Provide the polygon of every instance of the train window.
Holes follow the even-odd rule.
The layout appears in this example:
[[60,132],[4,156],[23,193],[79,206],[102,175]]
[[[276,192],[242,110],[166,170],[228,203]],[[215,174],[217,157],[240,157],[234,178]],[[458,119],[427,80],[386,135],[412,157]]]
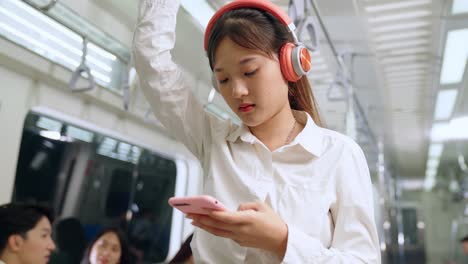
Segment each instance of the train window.
[[417,216],[417,212],[415,208],[403,208],[401,211],[402,215],[403,227],[404,240],[405,244],[414,245],[418,245],[418,239]]
[[135,258],[144,262],[163,262],[168,254],[172,217],[172,208],[167,204],[167,200],[174,195],[177,172],[175,161],[144,148],[92,131],[52,118],[29,113],[25,121],[14,187],[13,201],[38,203],[53,208],[55,218],[77,217],[83,225],[87,239],[91,239],[101,229],[107,226],[118,226],[126,232]]

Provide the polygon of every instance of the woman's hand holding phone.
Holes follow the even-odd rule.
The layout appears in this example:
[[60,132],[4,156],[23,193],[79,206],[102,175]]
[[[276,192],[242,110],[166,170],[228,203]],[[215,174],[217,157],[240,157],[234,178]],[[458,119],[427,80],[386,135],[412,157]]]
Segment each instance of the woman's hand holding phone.
[[214,235],[231,239],[238,243],[241,246],[259,248],[273,252],[282,260],[286,252],[288,236],[288,228],[285,222],[266,204],[262,202],[249,202],[241,205],[237,212],[221,211],[211,211],[208,215],[190,214],[187,217],[193,220],[192,224]]

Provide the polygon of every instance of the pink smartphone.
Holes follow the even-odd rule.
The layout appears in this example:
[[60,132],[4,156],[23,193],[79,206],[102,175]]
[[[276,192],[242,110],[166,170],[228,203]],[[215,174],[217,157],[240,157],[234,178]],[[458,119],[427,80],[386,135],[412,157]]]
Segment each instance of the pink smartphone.
[[207,215],[211,211],[215,210],[226,211],[225,206],[214,198],[208,195],[199,195],[201,196],[181,197],[173,197],[168,200],[169,204],[173,207],[181,211],[186,214],[198,214]]

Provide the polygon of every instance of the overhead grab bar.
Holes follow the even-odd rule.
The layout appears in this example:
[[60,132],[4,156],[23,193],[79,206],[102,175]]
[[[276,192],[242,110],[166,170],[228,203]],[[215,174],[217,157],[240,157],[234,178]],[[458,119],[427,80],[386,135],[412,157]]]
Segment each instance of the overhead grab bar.
[[[327,90],[327,98],[328,100],[334,102],[343,101],[347,102],[348,96],[347,92],[349,88],[350,84],[349,82],[344,75],[341,69],[338,69],[335,75],[335,77],[333,81],[329,86]],[[338,96],[337,92],[339,92]]]
[[307,33],[310,40],[301,44],[305,45],[310,51],[318,51],[318,36],[317,27],[315,19],[312,15],[312,7],[310,1],[300,0],[291,0],[289,4],[288,14],[297,26],[296,32],[299,38],[303,40],[303,35]]
[[57,4],[58,0],[50,0],[49,3],[46,4],[42,6],[36,4],[31,0],[23,0],[23,1],[28,3],[36,8],[42,10],[40,11],[45,11],[45,12],[50,10],[51,9]]
[[123,107],[125,111],[128,111],[129,107],[130,97],[130,85],[131,87],[130,78],[130,73],[131,69],[130,64],[128,64],[125,71],[122,73],[121,80],[121,84],[123,96]]
[[48,11],[55,6],[55,4],[59,1],[57,0],[51,0],[48,4],[38,8],[44,11]]
[[[86,65],[87,47],[87,43],[88,43],[86,38],[83,38],[83,43],[82,54],[81,63],[73,73],[71,79],[69,83],[69,86],[73,93],[74,92],[83,92],[91,90],[95,88],[95,83],[94,78],[89,67]],[[81,87],[77,87],[78,80],[79,80],[84,72],[87,76],[89,84],[87,86]]]
[[304,19],[300,21],[297,28],[298,36],[302,36],[307,33],[311,39],[307,42],[302,43],[311,51],[318,51],[319,47],[318,34],[316,28],[315,20],[312,16],[308,16],[304,18]]

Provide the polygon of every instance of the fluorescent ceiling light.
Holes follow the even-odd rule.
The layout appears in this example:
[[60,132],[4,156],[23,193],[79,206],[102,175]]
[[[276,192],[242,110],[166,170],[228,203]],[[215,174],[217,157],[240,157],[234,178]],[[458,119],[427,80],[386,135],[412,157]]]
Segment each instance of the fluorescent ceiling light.
[[215,13],[212,7],[208,4],[206,0],[182,0],[181,3],[182,7],[196,19],[204,29],[205,29],[210,19],[213,15]]
[[404,245],[405,241],[405,237],[403,233],[401,232],[399,232],[398,235],[398,244],[400,245]]
[[387,72],[392,72],[405,70],[424,69],[428,68],[428,65],[423,63],[415,63],[411,64],[399,65],[393,66],[389,66],[384,68],[384,72],[389,73]]
[[449,128],[451,132],[451,136],[448,140],[464,140],[468,139],[468,116],[463,116],[465,117],[460,117],[452,119],[450,122]]
[[120,142],[118,146],[117,153],[120,157],[120,158],[125,159],[128,155],[129,154],[131,149],[131,145],[127,143],[121,142]]
[[458,83],[462,80],[468,58],[468,28],[463,29],[448,31],[446,42],[444,54],[441,74],[440,81],[441,84],[449,84]]
[[420,37],[424,36],[428,36],[431,32],[428,30],[412,30],[414,31],[409,31],[401,32],[390,34],[383,34],[375,38],[376,43],[377,42],[385,42],[391,40],[399,40],[403,39]]
[[[82,51],[76,47],[75,47],[50,33],[48,31],[41,29],[37,26],[18,16],[1,7],[0,8],[0,12],[26,27],[26,28],[31,29],[51,41],[57,44],[68,51],[81,58],[82,54]],[[107,72],[112,72],[112,67],[99,60],[88,54],[86,57],[87,60]],[[90,48],[103,57],[113,60],[117,59],[115,56],[109,53],[104,51],[96,46],[92,44],[87,44]],[[32,42],[35,43],[40,43],[38,42]],[[14,33],[17,35],[19,33]],[[11,32],[11,28],[9,31]]]
[[52,49],[48,46],[36,40],[17,30],[3,23],[0,23],[0,28],[2,28],[9,33],[27,42],[33,46],[37,46],[36,47],[35,51],[43,56],[50,58],[51,57],[55,57],[55,60],[61,60],[66,63],[70,66],[75,68],[79,65],[79,61],[73,59],[57,51]]
[[381,63],[384,64],[388,64],[405,62],[419,62],[424,61],[424,62],[429,58],[425,55],[403,55],[405,56],[389,57],[385,57],[380,60]]
[[2,7],[0,7],[0,12],[4,15],[21,24],[27,28],[31,29],[41,35],[53,41],[59,45],[60,46],[78,56],[82,56],[82,51],[73,46],[68,43],[65,42],[57,37],[42,29],[30,22],[23,18],[16,15],[10,11],[5,9]]
[[389,221],[384,221],[383,226],[383,228],[387,230],[388,229],[392,226],[391,225]]
[[20,9],[27,12],[30,15],[34,17],[44,23],[52,27],[56,30],[73,40],[77,41],[82,42],[82,38],[79,35],[72,31],[68,28],[58,23],[54,20],[45,15],[33,8],[27,4],[26,4],[21,1],[13,0],[9,0],[7,1],[15,5]]
[[425,223],[421,221],[418,221],[417,224],[418,229],[424,229],[425,227]]
[[431,15],[431,12],[427,10],[419,10],[417,11],[416,11],[401,13],[389,15],[376,16],[368,19],[370,20],[367,20],[371,23],[387,22],[394,21],[402,21],[400,20],[419,18]]
[[440,162],[439,158],[431,158],[427,160],[426,168],[429,169],[435,169],[435,171],[438,167]]
[[62,127],[62,123],[58,121],[45,117],[40,117],[36,123],[36,125],[37,127],[52,131],[60,132]]
[[387,79],[403,77],[410,76],[424,75],[428,72],[426,70],[416,69],[415,70],[411,70],[405,71],[395,72],[387,73],[386,76]]
[[426,80],[425,76],[407,76],[409,77],[391,78],[387,78],[386,80],[386,84],[389,86],[399,86],[404,85],[408,86],[412,85],[413,86],[424,85],[426,84]]
[[431,140],[434,142],[441,142],[447,140],[450,134],[449,127],[449,123],[447,122],[443,122],[445,123],[434,123],[431,130]]
[[388,86],[389,85],[394,86],[403,85],[410,86],[411,84],[418,85],[418,83],[421,84],[425,84],[426,78],[427,77],[423,76],[419,75],[421,76],[409,76],[405,77],[389,78],[385,80]]
[[437,173],[437,169],[433,168],[426,168],[426,176],[433,177],[435,177]]
[[105,137],[100,146],[100,148],[106,149],[113,150],[117,144],[117,141],[114,139],[107,137]]
[[373,27],[372,30],[375,33],[382,33],[386,32],[402,30],[406,30],[424,27],[429,26],[431,23],[427,21],[419,21],[415,22],[402,23],[387,25],[385,26]]
[[380,246],[381,251],[384,252],[386,251],[386,246],[385,242],[381,241]]
[[408,47],[418,46],[428,44],[429,40],[425,38],[423,39],[419,39],[403,41],[395,41],[383,44],[381,44],[377,45],[376,50],[380,51],[383,50],[398,49]]
[[426,176],[424,184],[424,188],[426,191],[430,191],[435,185],[436,181],[435,183],[435,172],[433,176],[429,175],[426,172]]
[[[0,30],[7,38],[52,61],[60,64],[71,70],[75,70],[80,63],[82,55],[82,48],[83,42],[81,37],[73,31],[27,5],[18,1],[9,1],[0,2],[0,15],[2,18],[0,24]],[[113,70],[113,62],[118,58],[114,55],[91,43],[88,43],[87,63],[91,68],[97,82],[108,86],[111,82],[111,73]]]
[[405,1],[392,3],[375,5],[365,7],[365,10],[370,13],[375,12],[387,11],[412,7],[424,5],[431,3],[431,0],[415,0],[413,1]]
[[66,128],[66,135],[72,138],[78,139],[83,141],[91,143],[93,139],[94,135],[92,132],[88,131],[69,125]]
[[458,91],[455,89],[451,89],[453,90],[443,90],[439,91],[437,98],[435,110],[435,120],[443,120],[448,119],[451,117],[456,100]]
[[60,132],[54,131],[40,131],[40,135],[49,139],[55,140],[59,140],[61,139],[61,135]]
[[408,88],[411,87],[418,89],[424,89],[425,83],[423,82],[418,81],[414,82],[410,82],[396,83],[391,83],[391,82],[386,85],[387,88],[392,89]]
[[432,143],[429,148],[428,155],[431,158],[439,158],[441,156],[443,149],[443,144],[439,143]]
[[403,179],[401,180],[400,181],[400,187],[405,190],[418,190],[423,189],[424,185],[424,180],[422,179]]
[[107,84],[111,82],[111,78],[110,77],[98,72],[94,70],[91,70],[91,74],[97,79],[98,79]]
[[414,85],[421,84],[426,84],[426,77],[424,76],[407,76],[407,77],[387,78],[386,80],[386,84],[391,85],[403,85],[416,84]]
[[391,56],[406,55],[422,53],[428,53],[429,51],[429,50],[428,46],[424,45],[419,47],[414,47],[406,48],[402,49],[390,50],[383,52],[381,52],[387,56]]
[[111,61],[115,61],[117,58],[116,56],[95,45],[92,43],[88,42],[87,48],[88,47],[90,51],[94,52],[99,55],[103,57],[104,58],[111,60]]
[[468,1],[466,0],[453,0],[452,10],[452,14],[457,14],[464,13],[468,12]]
[[453,140],[468,140],[468,116],[463,117],[455,118],[448,122],[444,122],[434,123],[431,132],[431,140],[434,142],[439,142]]

